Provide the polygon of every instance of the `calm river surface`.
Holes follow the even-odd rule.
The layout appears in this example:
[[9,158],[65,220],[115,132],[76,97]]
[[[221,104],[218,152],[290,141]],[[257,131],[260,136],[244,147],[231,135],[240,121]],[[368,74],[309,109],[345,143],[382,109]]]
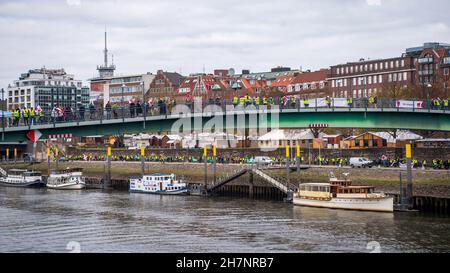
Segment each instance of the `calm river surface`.
[[81,191],[70,192],[34,189],[0,188],[0,252],[69,252],[69,246],[79,243],[81,252],[271,252],[369,252],[368,243],[374,241],[379,244],[381,252],[450,252],[450,218],[417,214],[391,214],[320,209],[299,207],[277,202],[230,198],[218,198],[208,199],[191,196],[161,196],[138,194],[130,194],[126,192]]

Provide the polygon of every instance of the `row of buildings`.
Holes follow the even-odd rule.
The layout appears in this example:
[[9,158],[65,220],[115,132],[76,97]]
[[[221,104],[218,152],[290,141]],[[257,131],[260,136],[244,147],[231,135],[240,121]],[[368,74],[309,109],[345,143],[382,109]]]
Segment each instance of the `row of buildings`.
[[[288,145],[292,147],[299,145],[303,149],[365,149],[400,148],[404,148],[405,144],[414,142],[416,147],[421,148],[435,148],[450,147],[450,139],[428,139],[412,132],[398,130],[395,134],[392,132],[366,132],[358,135],[350,136],[345,136],[341,134],[330,134],[320,133],[317,138],[310,130],[279,130],[272,131],[260,136],[250,136],[247,139],[243,136],[218,132],[214,133],[207,133],[207,132],[182,135],[164,135],[143,133],[134,135],[123,135],[123,146],[129,149],[138,149],[141,147],[152,148],[175,149],[191,149],[216,146],[219,149],[250,148],[257,148],[263,150],[283,149]],[[111,144],[111,137],[95,136],[84,137],[79,144],[82,146],[97,146],[105,144]]]
[[450,72],[450,44],[436,43],[426,43],[422,46],[408,49],[398,57],[372,60],[361,59],[356,62],[349,62],[314,71],[300,69],[296,70],[286,67],[276,67],[267,72],[253,73],[247,69],[238,74],[232,69],[217,69],[211,74],[202,73],[185,76],[178,73],[159,70],[155,73],[148,73],[119,76],[115,76],[116,65],[108,63],[108,52],[105,35],[104,64],[97,67],[98,76],[89,80],[90,86],[84,87],[81,80],[76,80],[73,75],[68,74],[62,69],[33,69],[23,74],[3,92],[9,110],[18,108],[39,106],[49,112],[55,105],[77,108],[80,104],[86,107],[92,101],[104,106],[108,102],[115,104],[127,104],[131,100],[146,101],[150,99],[171,98],[180,102],[189,101],[196,97],[230,99],[237,96],[249,95],[254,96],[280,96],[288,94],[302,97],[315,98],[328,96],[360,98],[382,93],[387,96],[394,97],[407,90],[416,98],[428,99],[449,96]]
[[422,46],[408,49],[398,57],[372,60],[359,59],[359,61],[336,65],[316,71],[298,69],[294,70],[287,67],[276,67],[267,72],[252,73],[248,70],[244,70],[238,75],[234,69],[217,69],[211,74],[195,74],[188,76],[183,76],[175,72],[157,71],[155,75],[150,73],[135,75],[114,77],[114,66],[105,74],[100,66],[99,71],[99,77],[91,79],[91,91],[104,101],[127,103],[130,99],[145,101],[151,98],[174,98],[178,101],[190,100],[194,97],[213,98],[217,97],[230,99],[236,96],[248,95],[255,96],[280,96],[286,94],[310,98],[330,96],[335,97],[350,97],[357,98],[366,97],[385,91],[383,95],[396,97],[403,90],[409,89],[410,94],[416,98],[428,99],[440,97],[447,97],[450,83],[450,44],[436,43],[426,43]]

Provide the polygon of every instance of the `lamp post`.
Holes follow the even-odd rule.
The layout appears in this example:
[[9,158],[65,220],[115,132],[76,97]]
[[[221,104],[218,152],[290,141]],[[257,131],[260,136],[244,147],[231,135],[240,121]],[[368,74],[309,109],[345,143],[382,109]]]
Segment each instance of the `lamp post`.
[[[2,141],[4,141],[5,124],[5,111],[7,107],[3,108],[2,106],[2,117],[1,115],[2,121],[2,130],[3,128],[2,137]],[[2,87],[1,91],[2,95],[2,105],[4,102],[6,107],[6,102],[4,100],[4,90]]]

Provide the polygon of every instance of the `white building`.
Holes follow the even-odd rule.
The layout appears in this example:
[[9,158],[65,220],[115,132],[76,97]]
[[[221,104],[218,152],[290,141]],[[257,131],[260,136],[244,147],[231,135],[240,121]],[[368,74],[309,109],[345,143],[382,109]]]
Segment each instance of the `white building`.
[[182,148],[195,148],[197,147],[202,148],[206,146],[211,148],[214,144],[218,149],[237,148],[239,137],[231,134],[221,133],[206,133],[192,134],[184,136],[182,140]]
[[46,69],[45,67],[40,69],[33,69],[21,75],[13,84],[8,86],[6,95],[8,110],[27,107],[28,108],[40,106],[45,112],[49,112],[55,106],[71,107],[78,110],[78,104],[82,104],[87,108],[89,103],[90,89],[82,86],[82,80],[75,80],[74,75],[68,74],[62,69]]
[[[313,133],[309,130],[298,130],[290,131],[278,129],[270,132],[258,138],[258,148],[263,149],[276,149],[283,148],[287,145],[294,146],[299,145],[302,147],[309,147],[309,145],[312,145],[315,138]],[[320,139],[326,134],[320,133]]]

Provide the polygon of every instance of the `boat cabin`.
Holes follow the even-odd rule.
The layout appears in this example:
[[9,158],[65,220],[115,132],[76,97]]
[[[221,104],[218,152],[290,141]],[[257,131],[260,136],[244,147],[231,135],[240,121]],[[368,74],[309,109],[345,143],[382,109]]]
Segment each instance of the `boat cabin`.
[[63,174],[78,173],[82,173],[83,169],[81,168],[68,168],[66,169],[61,169],[55,170],[51,170],[51,175],[59,175]]
[[159,182],[167,182],[174,181],[176,178],[177,177],[173,174],[165,174],[158,173],[154,174],[148,174],[143,176],[142,179],[143,181],[154,182],[158,183]]
[[15,176],[32,177],[36,177],[41,176],[41,174],[40,172],[36,172],[25,170],[16,169],[12,169],[8,171],[8,175],[11,176]]

